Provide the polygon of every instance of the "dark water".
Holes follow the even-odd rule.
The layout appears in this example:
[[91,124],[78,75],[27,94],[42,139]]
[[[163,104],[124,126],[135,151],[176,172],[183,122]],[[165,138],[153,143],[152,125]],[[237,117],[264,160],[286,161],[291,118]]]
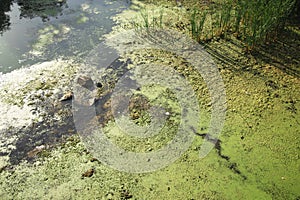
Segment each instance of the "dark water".
[[100,42],[102,36],[110,31],[114,23],[111,17],[129,6],[130,0],[112,0],[108,1],[78,0],[0,0],[0,73],[7,73],[15,69],[28,66],[35,63],[63,57],[82,58]]

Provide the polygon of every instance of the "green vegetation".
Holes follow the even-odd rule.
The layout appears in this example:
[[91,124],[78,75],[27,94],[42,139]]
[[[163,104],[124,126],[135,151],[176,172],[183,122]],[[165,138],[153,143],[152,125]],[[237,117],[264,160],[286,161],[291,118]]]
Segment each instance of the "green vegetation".
[[193,38],[197,40],[199,42],[201,39],[202,34],[205,20],[206,20],[207,12],[200,13],[202,14],[200,16],[198,20],[196,13],[197,15],[197,12],[195,8],[194,11],[191,17],[191,21],[192,33]]
[[[136,66],[148,64],[152,66],[161,66],[166,74],[165,68],[172,68],[191,85],[199,102],[200,118],[192,145],[178,160],[162,169],[152,172],[140,174],[121,172],[106,165],[94,155],[78,135],[71,136],[75,130],[68,102],[59,102],[60,95],[72,89],[74,75],[81,66],[72,61],[47,62],[33,69],[34,74],[14,73],[12,79],[0,92],[3,103],[21,106],[31,105],[51,112],[40,120],[12,135],[15,131],[12,126],[0,140],[0,199],[199,199],[300,199],[299,153],[300,111],[300,78],[299,67],[300,27],[290,24],[276,37],[278,33],[285,24],[289,12],[278,13],[292,5],[293,1],[282,0],[277,2],[269,2],[270,6],[259,4],[267,1],[219,0],[202,1],[196,0],[181,0],[182,6],[177,6],[175,0],[143,0],[151,4],[141,6],[134,10],[127,10],[117,16],[118,24],[108,38],[124,28],[134,28],[138,31],[162,28],[174,29],[179,32],[192,35],[197,42],[207,42],[204,48],[212,57],[221,75],[226,88],[227,107],[225,124],[216,147],[203,159],[199,158],[203,137],[207,133],[211,118],[212,103],[209,89],[201,75],[186,59],[169,51],[152,48],[145,48],[127,51],[121,58],[133,62],[126,67],[133,72]],[[103,109],[103,132],[113,144],[130,152],[154,152],[166,145],[177,132],[183,110],[174,92],[163,85],[159,86],[145,84],[131,95],[128,109],[131,122],[141,127],[151,124],[150,106],[159,106],[165,108],[166,122],[158,134],[148,138],[136,138],[127,134],[112,118],[112,112]],[[99,33],[103,31],[101,26],[94,27],[79,35],[71,25],[54,25],[39,29],[32,51],[44,53],[50,44],[60,41],[69,32],[72,36],[71,43],[93,31]],[[93,76],[94,83],[102,83],[97,95],[105,97],[115,85],[118,76],[124,69],[107,69]],[[14,114],[7,119],[0,115],[0,120],[16,122],[19,128],[28,123],[14,118]],[[24,158],[18,165],[10,162],[16,153],[24,152]],[[54,143],[46,138],[51,134],[55,136],[61,134],[63,138]],[[115,45],[119,47],[123,44],[130,44],[127,37],[122,37]],[[245,55],[243,41],[249,51],[255,47],[255,53]],[[15,109],[18,115],[25,115],[32,112]],[[23,148],[27,140],[35,144],[30,148]],[[93,15],[87,15],[90,20],[86,23],[89,27],[94,21]],[[108,98],[100,110],[112,104]],[[130,78],[134,80],[139,77],[137,73],[131,73]],[[79,53],[86,50],[86,46],[80,46]],[[102,117],[91,119],[91,125]],[[132,2],[140,6],[140,0]],[[275,39],[267,45],[259,45]],[[44,125],[50,128],[42,129]],[[159,70],[155,72],[162,74]]]
[[[247,51],[253,49],[256,45],[275,40],[279,31],[283,28],[287,18],[293,10],[296,0],[290,0],[275,1],[261,0],[250,1],[240,0],[235,1],[231,0],[225,0],[220,5],[214,6],[209,6],[205,11],[198,11],[198,16],[196,16],[196,9],[191,15],[190,20],[192,35],[198,41],[205,41],[214,38],[223,37],[227,34],[233,34],[238,38],[245,42]],[[211,37],[203,34],[211,31]],[[209,13],[210,17],[206,17],[207,13]]]
[[150,28],[163,28],[163,19],[164,11],[162,8],[158,10],[154,10],[150,11],[146,9],[141,9],[140,14],[140,15],[142,19],[140,23],[139,21],[141,20],[136,20],[138,19],[132,21],[132,24],[135,29],[135,30],[142,29],[146,29],[148,32]]

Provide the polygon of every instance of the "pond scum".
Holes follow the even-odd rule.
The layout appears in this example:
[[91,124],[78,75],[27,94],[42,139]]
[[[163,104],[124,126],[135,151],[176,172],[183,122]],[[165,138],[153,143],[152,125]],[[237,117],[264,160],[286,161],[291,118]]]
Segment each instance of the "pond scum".
[[[32,155],[30,160],[25,158],[14,165],[10,163],[7,154],[0,159],[0,199],[229,199],[300,199],[300,160],[300,142],[299,138],[300,128],[300,87],[299,58],[300,36],[299,23],[292,21],[295,1],[269,1],[265,0],[247,1],[237,0],[219,1],[188,1],[146,0],[132,2],[131,8],[114,17],[117,23],[110,34],[113,35],[125,29],[134,29],[138,31],[143,29],[158,28],[174,29],[192,37],[203,45],[212,56],[220,72],[226,88],[227,108],[226,122],[215,148],[204,159],[199,159],[199,148],[204,140],[197,136],[188,151],[172,164],[160,170],[151,173],[133,174],[116,171],[104,165],[89,152],[76,134],[67,138],[60,143],[42,146],[41,144],[29,150],[27,155]],[[204,82],[191,66],[182,59],[162,51],[154,50],[145,50],[126,55],[135,64],[146,62],[151,58],[151,62],[172,67],[181,73],[192,84],[198,98],[202,113],[198,131],[200,135],[206,131],[210,113],[209,95]],[[122,146],[128,149],[139,148],[151,151],[143,146],[131,146],[133,141],[121,136],[112,121],[106,124],[105,130]],[[165,103],[169,103],[174,111],[178,107],[171,93],[158,94]],[[148,116],[141,110],[132,114],[136,123],[147,124]],[[14,149],[14,142],[0,140],[0,150]],[[5,103],[14,102],[13,89],[6,87]],[[19,90],[34,94],[35,89],[19,83]],[[60,88],[60,82],[51,77],[51,88]],[[163,145],[159,140],[150,146],[154,149]],[[70,77],[77,73],[69,70],[70,62],[66,67]],[[67,86],[67,81],[63,81],[64,92],[72,86]],[[139,92],[149,94],[148,88]],[[38,75],[48,73],[38,71]],[[60,130],[67,134],[69,130]],[[31,85],[37,80],[30,80]],[[63,76],[57,79],[64,80]]]

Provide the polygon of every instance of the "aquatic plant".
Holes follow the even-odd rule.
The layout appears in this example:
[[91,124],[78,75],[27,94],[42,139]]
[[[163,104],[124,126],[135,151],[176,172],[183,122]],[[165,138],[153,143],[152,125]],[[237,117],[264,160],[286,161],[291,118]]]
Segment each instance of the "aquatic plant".
[[133,20],[132,21],[131,23],[135,29],[136,30],[142,29],[146,29],[148,32],[150,28],[162,28],[163,26],[163,19],[164,11],[162,7],[161,9],[157,10],[152,10],[152,12],[146,9],[142,9],[139,14],[140,14],[141,20],[138,20],[138,17]]
[[218,35],[220,35],[220,36],[224,34],[226,34],[226,30],[228,30],[230,26],[231,15],[232,9],[232,5],[230,4],[224,4],[224,5],[221,10],[219,14],[220,18],[219,25],[219,30]]
[[159,25],[161,29],[163,25],[163,14],[164,10],[161,8],[159,12],[160,16],[159,14]]
[[[210,7],[208,9],[198,16],[195,9],[191,16],[190,23],[193,37],[199,42],[200,38],[203,33],[203,24],[205,24],[207,20],[206,13],[210,13],[210,28],[204,31],[211,33],[211,38],[221,37],[225,36],[229,33],[231,33],[244,42],[246,46],[246,51],[251,50],[256,46],[265,42],[276,39],[278,32],[283,28],[287,18],[294,9],[296,0],[283,0],[279,1],[257,0],[252,1],[240,0],[232,1],[234,0],[223,0],[218,6]],[[205,37],[204,40],[209,38]]]
[[[242,18],[245,14],[246,8],[247,7],[241,4],[244,2],[240,2],[240,3],[236,5],[234,13],[234,27],[233,31],[234,30],[236,34],[236,36],[239,36],[240,30],[240,26]],[[241,0],[237,0],[239,1]]]
[[193,13],[192,13],[190,21],[191,23],[192,35],[195,40],[199,42],[201,41],[202,31],[203,33],[204,24],[206,19],[207,13],[206,11],[202,12],[199,18],[197,18],[197,11],[198,10],[194,9]]
[[276,36],[278,31],[280,31],[284,25],[288,15],[292,11],[295,0],[291,0],[273,1],[270,2],[266,0],[258,0],[254,1],[238,1],[236,7],[240,7],[245,6],[243,13],[241,23],[243,23],[244,28],[242,37],[244,38],[248,49],[249,50],[253,49],[256,45],[263,43],[269,40],[273,40]]
[[143,11],[142,9],[140,13],[144,23],[143,25],[145,29],[146,28],[148,30],[150,26],[149,18],[148,11],[144,9]]

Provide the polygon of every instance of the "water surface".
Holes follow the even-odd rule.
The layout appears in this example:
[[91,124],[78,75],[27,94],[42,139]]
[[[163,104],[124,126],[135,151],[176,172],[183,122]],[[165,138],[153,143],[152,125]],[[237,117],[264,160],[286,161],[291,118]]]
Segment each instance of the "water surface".
[[21,1],[3,0],[0,6],[0,73],[7,73],[15,69],[26,67],[38,62],[55,59],[59,57],[67,57],[82,58],[96,45],[101,42],[101,38],[104,34],[109,32],[114,23],[111,17],[129,6],[129,0],[102,1],[82,0],[37,0]]

